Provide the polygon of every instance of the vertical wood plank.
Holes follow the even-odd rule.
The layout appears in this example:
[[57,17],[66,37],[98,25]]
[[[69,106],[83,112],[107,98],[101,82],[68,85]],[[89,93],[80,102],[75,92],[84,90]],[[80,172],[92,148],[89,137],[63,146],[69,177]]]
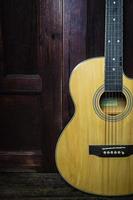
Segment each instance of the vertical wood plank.
[[44,161],[47,167],[46,171],[50,171],[55,169],[54,154],[55,156],[55,145],[57,141],[58,134],[59,134],[62,128],[62,71],[62,0],[40,0],[40,23],[41,28],[40,33],[41,42],[40,46],[41,62],[42,67],[43,85],[42,105],[43,119],[43,134],[42,139],[44,143],[42,148],[44,153]]
[[65,125],[72,115],[74,111],[74,110],[71,99],[69,93],[69,83],[68,85],[70,74],[74,67],[80,62],[86,59],[86,46],[87,22],[87,0],[70,0],[66,1],[64,0],[63,9],[63,95],[63,103],[63,126],[66,126]]
[[2,30],[3,34],[4,50],[4,73],[6,74],[10,73],[11,74],[26,74],[37,73],[36,64],[36,31],[37,33],[36,26],[37,28],[36,19],[37,14],[36,5],[36,1],[32,0],[27,1],[25,0],[20,0],[19,2],[16,0],[5,0],[7,1],[2,1],[1,5],[2,7]]
[[87,57],[90,58],[102,56],[104,55],[104,47],[105,29],[105,0],[99,0],[101,1],[94,0],[91,0],[87,1]]
[[3,41],[2,28],[2,4],[1,0],[0,1],[0,78],[2,76],[3,72],[3,64],[4,60],[3,55]]
[[124,1],[124,67],[123,65],[125,74],[131,78],[133,78],[133,69],[132,65],[133,61],[133,31],[133,1],[129,0],[125,0],[127,1]]
[[[37,14],[37,10],[36,6],[37,0],[28,0],[30,1],[22,0],[18,1],[14,0],[11,1],[7,0],[6,1],[0,0],[0,111],[1,109],[0,116],[0,157],[1,163],[0,168],[17,168],[17,162],[22,169],[26,163],[27,170],[33,163],[33,168],[37,168],[34,164],[35,161],[34,156],[30,159],[29,154],[27,157],[27,152],[31,152],[31,156],[37,151],[41,151],[41,130],[42,126],[41,121],[40,96],[41,90],[41,77],[36,73],[40,73],[37,69],[36,54],[36,29],[37,25],[36,22]],[[20,151],[25,152],[22,157],[21,158]],[[38,166],[41,167],[41,162],[39,162]],[[38,156],[42,156],[36,153],[36,158]],[[39,89],[39,93],[35,91]],[[14,152],[18,155],[16,157]]]

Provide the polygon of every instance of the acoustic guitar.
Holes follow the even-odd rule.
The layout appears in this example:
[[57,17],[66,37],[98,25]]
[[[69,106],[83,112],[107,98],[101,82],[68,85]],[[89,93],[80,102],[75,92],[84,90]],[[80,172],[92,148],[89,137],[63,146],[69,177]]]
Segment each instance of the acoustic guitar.
[[70,91],[75,107],[75,114],[62,133],[57,143],[55,156],[57,168],[64,179],[74,187],[82,191],[99,195],[112,196],[120,196],[133,194],[133,80],[129,79],[123,72],[123,0],[106,0],[105,35],[105,57],[92,58],[80,63],[73,71],[70,78]]

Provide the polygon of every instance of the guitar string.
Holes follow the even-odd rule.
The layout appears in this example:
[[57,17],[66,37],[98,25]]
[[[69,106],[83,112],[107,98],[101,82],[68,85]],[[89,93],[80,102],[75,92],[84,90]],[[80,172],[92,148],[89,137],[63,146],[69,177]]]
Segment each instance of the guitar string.
[[[119,87],[117,87],[117,84],[119,84],[119,80],[117,80],[117,76],[119,78],[119,76],[118,76],[118,64],[116,64],[116,105],[117,105],[116,114],[117,115],[117,109],[120,109],[118,108],[120,106],[118,105],[118,96],[119,96],[119,91],[117,91],[117,88],[118,88],[118,90],[119,90]],[[116,27],[116,40],[117,40],[117,36],[118,36],[118,27],[117,27],[117,23],[119,23],[119,13],[118,13],[118,19],[117,20],[118,20],[118,22],[117,21],[115,27]],[[118,131],[118,128],[117,128],[117,122],[115,122],[115,126],[116,128],[115,129],[116,131],[115,131],[115,139]],[[118,62],[118,50],[119,48],[116,46],[116,57],[117,57],[117,62]],[[118,5],[118,9],[120,5]],[[118,10],[118,12],[120,11]],[[116,144],[116,141],[115,144]],[[118,81],[118,83],[117,82]]]
[[[121,80],[122,84],[122,94],[123,92],[123,0],[121,0],[121,23],[120,21],[121,27],[121,32],[120,30],[121,34],[121,39],[120,54],[120,59],[121,57],[120,62],[121,72],[121,76],[122,82]],[[121,122],[121,127],[123,127],[123,119]],[[123,113],[123,110],[122,111]],[[123,131],[123,128],[122,129]]]
[[[112,123],[111,138],[111,144],[113,144],[113,138],[115,130],[114,131],[115,126],[114,119],[113,121],[115,110],[115,104],[114,106],[115,101],[116,83],[116,74],[115,76],[116,72],[116,55],[115,48],[115,44],[113,44],[115,41],[115,30],[116,32],[115,26],[116,22],[115,24],[114,18],[115,20],[116,18],[116,13],[114,13],[113,19],[111,19],[113,22],[112,29],[112,33],[113,33],[112,35],[113,39],[112,42],[113,40],[112,45],[112,54],[115,59],[113,62],[113,69],[111,70],[113,79],[114,79],[113,86],[115,89],[115,91],[113,88],[112,93],[112,113],[111,111],[112,118],[111,123]],[[112,70],[115,69],[114,71]],[[117,6],[117,3],[116,4]],[[115,7],[115,4],[114,5]],[[114,34],[114,37],[113,35]]]
[[[110,124],[109,122],[109,118],[108,120],[109,116],[108,117],[109,113],[109,108],[108,103],[110,91],[109,90],[109,79],[110,75],[109,77],[110,72],[108,71],[110,71],[109,62],[110,52],[110,48],[106,48],[108,49],[107,54],[108,58],[107,56],[107,81],[106,79],[107,83],[107,91],[106,95],[107,94],[106,100],[107,106],[105,103],[105,105],[107,109],[106,113],[107,117],[107,138],[108,142],[107,142],[109,145],[109,135],[110,137],[109,130],[110,132],[109,128]],[[107,43],[111,45],[111,38],[109,38],[110,34],[109,34],[111,30],[110,29],[110,16],[109,18],[110,14],[110,9],[109,11],[110,5],[110,1],[106,3],[108,4],[107,7],[107,32],[108,40],[110,40],[110,43]],[[109,17],[108,15],[109,13]]]
[[[115,95],[116,96],[116,106],[117,106],[117,108],[116,108],[116,115],[117,115],[118,104],[117,103],[118,103],[118,93],[119,91],[117,91],[117,76],[118,76],[118,67],[116,63],[116,77],[115,78],[116,79],[116,94]],[[117,122],[115,122],[115,138],[117,134]],[[116,31],[115,35],[116,35],[116,38],[115,39],[117,38],[117,21],[115,25],[116,25],[116,30],[115,31]],[[117,53],[118,50],[116,46],[116,57],[118,59],[118,55],[117,54],[118,52]],[[119,20],[119,14],[118,14],[118,20]],[[117,63],[117,62],[116,62]]]
[[[109,20],[109,24],[111,31],[110,30],[111,36],[110,35],[111,39],[111,49],[110,54],[111,54],[110,58],[112,58],[112,43],[113,39],[112,38],[112,34],[113,32],[111,23],[112,23],[111,19],[110,15],[111,17],[111,11],[112,3],[110,0],[110,13]],[[108,114],[111,119],[110,115],[111,117],[111,104],[112,92],[112,88],[110,93],[109,91],[109,114]],[[112,123],[110,119],[109,122],[109,144],[111,144],[111,137],[112,127]],[[111,73],[111,79],[112,77],[112,72],[110,68],[110,73],[111,71],[110,75]],[[111,87],[112,87],[112,86],[110,83]]]
[[[105,91],[106,87],[106,83],[107,79],[106,76],[107,78],[106,74],[107,70],[106,72],[107,68],[107,54],[108,54],[106,46],[107,44],[108,34],[107,36],[108,30],[108,19],[107,16],[108,12],[107,8],[108,10],[107,5],[107,0],[106,1],[106,7],[105,22],[105,78],[104,76],[105,80],[104,82],[105,84],[104,90],[105,94],[105,101],[106,99],[106,89]],[[108,141],[107,134],[107,115],[106,117],[107,109],[106,104],[105,104],[104,103],[103,101],[103,109],[104,107],[104,105],[105,105],[105,108],[104,110],[105,114],[105,144],[109,143],[106,141]],[[104,95],[103,98],[104,100]]]
[[[117,106],[119,110],[118,100],[119,102],[119,90],[116,94],[117,99],[116,97],[117,101]],[[116,121],[116,132],[115,136],[117,139],[118,127],[118,123]],[[120,34],[117,35],[117,33],[119,28],[117,27],[117,23],[116,26],[116,36],[117,36]],[[118,68],[119,70],[118,66],[119,67],[117,63],[117,75],[118,73]],[[118,18],[118,27],[119,25],[119,19],[120,15]],[[117,53],[117,60],[118,58],[118,52]],[[121,0],[119,0],[119,3],[120,3]],[[119,9],[120,9],[120,5],[119,5]],[[119,77],[118,74],[117,76]],[[116,50],[118,51],[118,49]],[[119,12],[119,14],[120,14],[120,13]],[[118,80],[118,82],[119,82],[119,81]],[[117,142],[116,141],[116,143],[117,143]]]
[[[111,69],[112,76],[114,80],[113,85],[114,83],[113,88],[114,92],[115,94],[115,90],[114,89],[116,89],[116,79],[115,76],[116,70],[115,66],[116,68],[115,64],[116,60],[115,50],[115,46],[114,42],[115,38],[115,30],[114,25],[115,23],[112,19],[112,36],[113,34],[112,38],[113,36],[112,42],[112,46],[111,51],[112,55],[111,58],[113,63],[112,67],[113,65],[112,71]],[[112,97],[112,109],[113,107],[114,101],[113,103],[114,99]],[[112,128],[112,133],[111,133],[113,136],[113,130]],[[112,112],[112,117],[113,115],[113,110]],[[113,122],[112,121],[112,126],[113,126]],[[113,116],[112,119],[111,121],[113,120]],[[115,6],[115,5],[116,4],[112,5]],[[112,59],[115,58],[115,60]],[[113,18],[115,17],[114,15]],[[114,67],[114,72],[113,70]]]
[[[112,100],[111,98],[112,102],[112,107],[111,105],[112,110],[111,115],[112,115],[111,119],[112,117],[111,123],[112,123],[111,138],[111,143],[112,145],[113,137],[113,123],[114,125],[113,120],[113,114],[114,110],[113,106],[114,102],[114,96],[113,98],[114,94],[114,92],[112,89]],[[114,47],[116,46],[114,45],[113,44],[113,42],[115,41],[113,41],[115,37],[112,39],[112,49],[111,48],[113,57],[115,57],[114,52],[113,46]],[[112,38],[114,33],[115,35],[115,27],[114,26],[115,22],[113,20],[114,23],[112,25]],[[116,79],[115,81],[114,76],[115,70],[114,72],[112,68],[111,73],[112,71],[112,76],[114,80],[113,85],[114,83],[113,88],[115,84],[116,86]],[[114,65],[115,61],[113,61],[114,63],[113,62],[113,67],[114,69]],[[115,16],[112,17],[115,18]]]
[[[121,57],[120,64],[121,74],[122,78],[121,76],[123,82],[122,70],[123,64],[123,0],[121,0],[121,8],[120,6],[121,10],[120,12],[121,12],[120,20],[121,28],[120,33],[121,31],[121,41],[120,56]],[[122,130],[124,129],[122,128],[123,126],[123,119],[121,122],[121,127],[120,125],[121,129]],[[123,84],[122,86],[122,94],[123,92]],[[123,111],[123,106],[122,108],[122,113]],[[122,134],[122,132],[121,130],[121,134]],[[124,99],[121,100],[123,101]],[[123,94],[122,97],[123,98]]]
[[[105,91],[105,93],[107,97],[105,97],[105,107],[106,105],[105,109],[106,109],[105,115],[107,115],[106,124],[107,122],[107,144],[109,144],[109,135],[108,130],[109,126],[108,117],[108,77],[109,71],[108,73],[109,67],[108,69],[109,65],[108,67],[109,52],[109,48],[105,47],[108,49],[106,49],[107,53],[107,57],[106,60],[107,58],[106,62],[107,60],[106,65],[106,71],[107,69],[106,73],[107,71],[106,76],[107,74],[106,79],[106,83],[107,83],[106,87],[107,91]],[[106,0],[107,8],[107,12],[106,10],[107,14],[107,34],[106,32],[107,36],[107,40],[109,40],[109,36],[108,38],[109,34],[109,22],[108,24],[109,20],[108,13],[109,13],[108,6],[108,2],[109,4],[108,0]],[[106,163],[107,167],[107,181],[109,184],[109,161],[108,159]]]
[[[109,144],[111,144],[111,136],[112,128],[112,124],[111,120],[112,122],[111,117],[111,105],[112,91],[112,81],[109,88],[111,88],[111,91],[109,93],[109,113],[108,114],[110,119],[109,122]],[[111,13],[112,1],[109,1],[110,5],[109,4],[110,9],[109,14],[109,27],[110,31],[109,31],[111,40],[111,44],[110,55],[111,60],[112,58],[113,53],[112,50],[113,36],[112,35],[113,33],[112,28]],[[109,75],[110,73],[111,79],[113,78],[111,68],[113,66],[109,66],[110,70],[109,70],[110,72]]]
[[[116,69],[115,72],[116,73],[115,76],[115,88],[116,90],[114,94],[114,102],[115,104],[115,100],[117,104],[117,77],[116,79],[117,75],[117,63],[116,65],[117,61],[117,48],[115,43],[114,45],[114,51],[116,59],[115,68]],[[116,23],[117,19],[116,19],[113,25],[114,25],[114,36],[115,34],[114,39],[115,41],[113,42],[116,42],[117,29],[116,27],[117,21]],[[117,129],[115,121],[113,122],[115,127],[114,134],[115,135],[116,135]],[[117,109],[114,104],[115,110],[114,108],[115,111],[113,111],[117,113],[117,112],[116,108]],[[116,11],[115,16],[116,14],[115,19],[117,15],[117,12]],[[116,3],[118,4],[118,2]],[[116,6],[118,7],[118,5]],[[115,116],[115,113],[114,114]]]
[[[112,16],[116,19],[118,15],[117,23],[116,20],[112,27],[112,33],[114,33],[114,37],[111,35],[113,38],[111,39],[114,39],[112,43],[111,50],[111,59],[113,54],[115,58],[116,57],[113,67],[114,67],[115,64],[116,71],[114,76],[113,71],[111,71],[112,73],[111,79],[113,79],[114,77],[115,75],[115,83],[114,84],[116,92],[112,93],[112,101],[114,97],[114,104],[115,102],[119,104],[119,101],[121,97],[120,94],[120,85],[122,80],[121,79],[121,69],[119,63],[119,59],[118,61],[121,51],[121,50],[120,46],[116,46],[118,38],[121,42],[122,38],[119,38],[121,32],[120,27],[122,20],[118,18],[122,17],[122,4],[121,0],[120,2],[117,2],[118,9],[118,13],[115,13],[115,16]],[[117,125],[118,123],[114,120],[115,121],[111,120],[112,122],[112,130],[110,131],[112,135],[111,138],[113,139],[109,142],[114,143],[116,143],[116,139],[114,142],[114,138],[116,138],[116,135],[118,131],[118,127]],[[112,105],[112,119],[113,119],[114,114],[115,115],[120,113],[116,113],[119,112],[119,105],[114,106],[114,110]],[[115,43],[113,46],[113,42]]]
[[[119,16],[119,12],[120,4],[119,6],[120,1],[117,1],[117,10],[115,14],[115,18],[116,18],[114,25],[114,44],[115,42],[114,47],[114,51],[116,58],[115,66],[116,70],[115,73],[116,71],[115,78],[115,88],[116,90],[114,94],[114,102],[115,100],[114,104],[116,103],[116,105],[114,105],[115,108],[114,116],[117,116],[118,112],[118,107],[119,91],[119,79],[118,81],[119,77],[118,64],[118,53],[119,49],[117,45],[118,33]],[[114,123],[115,129],[113,136],[114,134],[113,140],[113,144],[117,144],[116,143],[114,140],[115,136],[116,138],[117,132],[117,123],[114,119]]]
[[[115,17],[116,21],[115,19],[113,26],[114,30],[113,29],[114,33],[114,50],[113,48],[114,54],[115,59],[116,57],[115,62],[115,86],[114,101],[114,117],[119,113],[117,113],[118,111],[118,102],[119,88],[118,86],[119,82],[118,77],[119,79],[118,72],[118,48],[116,44],[118,33],[118,28],[117,26],[119,22],[118,20],[119,20],[119,5],[120,7],[119,3],[121,3],[117,1],[116,8],[117,6],[117,11],[116,11],[114,19]],[[113,136],[113,144],[115,144],[114,138],[116,137],[117,133],[117,123],[114,119],[113,123],[115,128],[114,129],[114,135],[112,132]],[[116,102],[116,106],[115,104]],[[118,15],[118,18],[117,17]]]
[[[119,8],[119,17],[117,27],[117,38],[118,38],[120,42],[119,41],[117,50],[118,64],[118,76],[119,78],[118,83],[120,86],[120,92],[118,94],[118,107],[120,110],[120,112],[123,112],[123,107],[120,106],[122,106],[121,103],[123,96],[123,78],[122,74],[123,58],[123,0],[120,0],[119,5],[120,3]],[[118,135],[120,131],[119,132],[119,123],[117,123],[117,128],[116,141],[118,144],[117,138],[118,138],[117,134]],[[122,127],[122,120],[120,123],[121,126],[120,127]]]
[[[119,53],[121,53],[120,57],[121,57],[120,63],[121,71],[122,85],[122,93],[123,91],[123,0],[121,0],[121,52]],[[123,127],[123,119],[121,122],[121,127]],[[122,129],[123,131],[123,128]]]
[[[107,135],[107,144],[108,144],[108,123],[107,123],[108,117],[107,116],[108,109],[106,105],[106,98],[108,98],[106,97],[107,96],[107,93],[105,93],[105,105],[106,107],[105,107],[105,110],[106,112],[105,112],[105,116],[106,116],[106,127],[107,127],[107,134],[106,135]],[[107,15],[107,23],[106,26],[107,26],[107,33],[106,33],[108,38],[108,15]],[[106,63],[107,66],[106,67],[106,70],[108,69],[107,67],[108,67],[108,51],[107,51],[107,48],[106,51],[107,51],[107,63]],[[107,5],[107,10],[106,10],[107,13],[108,14],[108,5]],[[106,0],[106,4],[107,4],[107,0]],[[108,72],[106,71],[106,73]],[[107,79],[106,80],[107,81]],[[106,86],[107,87],[107,86]],[[105,92],[106,92],[106,91]]]
[[[116,66],[115,84],[113,83],[115,87],[116,92],[114,94],[113,91],[107,95],[107,99],[108,97],[110,102],[112,98],[116,99],[118,101],[120,97],[119,96],[119,88],[120,80],[117,80],[117,78],[120,78],[119,69],[120,69],[118,65],[119,62],[117,62],[119,57],[120,49],[120,47],[118,47],[111,42],[111,52],[107,51],[109,57],[109,52],[112,59],[112,54],[113,56],[115,52],[116,59],[115,68]],[[116,33],[113,35],[111,35],[111,41],[115,42],[113,40],[114,38],[116,43],[116,39],[120,38],[117,36],[121,36],[119,34],[120,29],[119,31],[120,26],[119,28],[120,21],[121,22],[119,18],[121,15],[119,16],[120,13],[116,13],[115,12],[116,16],[113,17],[118,17],[118,24],[116,23],[115,22],[113,27],[109,25],[111,24],[109,20],[110,20],[110,18],[108,18],[108,22],[109,22],[108,28],[110,28],[111,33]],[[113,122],[107,122],[108,124],[108,129],[107,131],[112,134],[112,138],[109,133],[108,137],[108,141],[111,142],[109,143],[114,142],[114,132],[117,132],[117,123],[114,123],[113,120],[111,120]],[[117,112],[117,107],[115,112],[113,109],[115,110],[115,105],[114,108],[112,107],[112,111],[111,110],[108,106],[105,112],[105,113],[110,114],[112,113],[112,119],[113,119],[113,112],[115,115],[116,110]],[[112,69],[110,75],[111,73],[111,81],[112,81],[114,77],[113,74]],[[119,12],[121,12],[120,8],[121,10],[121,0],[119,3],[120,3],[118,11]],[[107,61],[107,68],[108,66],[108,59]],[[109,14],[109,16],[111,15],[111,11]],[[110,81],[107,81],[107,85],[108,83]],[[110,5],[109,5],[110,7],[112,6]],[[107,70],[109,69],[108,67]],[[117,3],[118,4],[118,0]],[[113,16],[111,16],[112,18]],[[111,17],[111,21],[112,19]],[[114,50],[113,48],[114,46]],[[108,71],[107,72],[108,74]]]
[[[117,105],[118,101],[118,95],[119,91],[117,91],[117,80],[116,81],[116,94],[115,92],[116,104],[117,108],[116,109],[116,114],[117,116],[118,103]],[[116,61],[116,76],[115,78],[116,80],[118,75],[118,66]],[[116,38],[115,36],[115,41],[117,37],[117,23],[119,22],[116,22],[115,27],[116,27],[115,32],[116,30],[115,34]],[[115,122],[115,138],[117,134],[117,122]],[[118,55],[117,52],[118,54],[117,50],[118,52],[117,46],[115,52],[116,50],[116,59],[118,59]],[[119,13],[118,15],[118,21],[119,19]],[[118,4],[117,7],[119,7]]]
[[[111,92],[110,90],[109,95],[109,100],[108,98],[109,105],[108,103],[109,110],[108,115],[109,115],[108,117],[110,118],[109,123],[109,144],[111,144],[113,139],[112,140],[113,132],[113,121],[112,123],[113,117],[113,89],[114,89],[116,84],[114,79],[114,83],[113,80],[114,78],[113,73],[115,71],[114,65],[115,63],[113,43],[114,41],[114,36],[113,34],[115,33],[113,20],[114,16],[113,16],[112,12],[111,12],[114,5],[111,4],[114,2],[110,1],[109,2],[109,9],[110,7],[109,14],[109,28],[110,32],[109,30],[111,40],[110,51],[110,64],[112,65],[109,65],[109,72],[110,76],[108,77],[112,80],[109,80]],[[113,72],[113,67],[114,69],[114,70]]]
[[[108,120],[108,144],[110,144],[110,121]],[[109,17],[108,17],[108,21],[109,21],[109,30],[110,30],[110,10],[109,10]],[[107,99],[108,102],[110,98],[110,91],[109,90],[107,94],[108,94],[108,98]],[[109,103],[107,104],[108,110],[107,114],[109,118],[109,110],[110,108],[109,108]],[[111,52],[110,52],[110,49],[108,53],[109,53],[109,56],[108,57],[110,57],[110,54]],[[109,1],[109,8],[110,8],[110,1]],[[109,68],[108,69],[109,69],[109,71],[110,71],[110,66],[108,65]],[[110,36],[110,40],[112,40],[111,36]],[[109,84],[109,81],[108,81],[108,84]],[[110,31],[109,32],[110,33]],[[109,73],[110,74],[110,72]],[[111,88],[109,87],[109,88]],[[109,59],[109,58],[108,58]]]
[[[111,117],[111,102],[112,94],[112,90],[111,86],[112,88],[112,81],[111,81],[109,89],[110,87],[111,89],[111,90],[109,93],[109,110],[108,117],[110,118],[109,123],[109,144],[111,144],[111,137],[112,128],[112,124],[111,120],[112,122]],[[110,9],[109,14],[109,26],[110,32],[109,30],[111,41],[110,56],[108,57],[112,59],[112,45],[113,39],[112,34],[113,32],[112,27],[111,23],[112,25],[111,16],[111,11],[112,3],[113,2],[109,1],[110,5],[109,4]],[[111,67],[113,66],[109,66],[109,68],[111,79],[112,77],[112,72]],[[110,63],[112,62],[111,60]]]
[[[110,72],[109,68],[110,70],[109,65],[109,60],[110,52],[110,48],[106,48],[108,49],[107,54],[108,52],[107,63],[107,100],[106,98],[107,103],[106,108],[107,106],[107,113],[106,111],[107,119],[107,126],[108,124],[107,129],[107,133],[108,143],[109,145],[109,121],[108,117],[109,111],[108,103],[109,95],[109,90],[108,92],[109,88],[109,73],[110,75],[109,70]],[[110,17],[109,19],[110,11],[109,13],[110,9],[109,11],[110,5],[110,0],[108,3],[107,13],[108,11],[108,18],[107,27],[108,31],[107,29],[108,40],[111,40],[111,38],[109,38],[110,28]],[[107,44],[112,44],[110,43],[109,43]]]
[[[114,31],[114,35],[110,35],[111,39],[111,44],[110,52],[108,48],[108,51],[106,55],[108,55],[106,65],[107,63],[107,76],[108,74],[108,69],[110,72],[110,75],[111,81],[114,80],[114,75],[115,77],[115,82],[116,83],[108,81],[108,75],[106,80],[108,85],[109,82],[110,82],[111,87],[115,89],[115,90],[114,94],[112,89],[111,88],[111,93],[109,92],[106,93],[105,100],[107,96],[107,98],[109,101],[110,103],[112,99],[112,112],[111,110],[109,106],[109,105],[105,107],[105,116],[110,114],[111,115],[112,113],[112,120],[108,120],[108,118],[107,117],[105,125],[107,128],[108,143],[114,143],[114,144],[118,143],[117,138],[118,138],[119,124],[114,120],[116,115],[118,115],[120,110],[121,113],[121,109],[119,106],[119,101],[123,101],[121,99],[123,98],[121,89],[123,89],[122,80],[122,76],[123,56],[122,51],[123,51],[122,47],[123,43],[123,32],[122,34],[123,28],[122,24],[123,22],[123,0],[118,1],[120,2],[117,1],[117,4],[119,4],[114,6],[118,6],[118,14],[116,11],[115,15],[115,19],[116,17],[118,22],[114,22],[114,26],[110,26],[110,24],[111,24],[109,20],[113,18],[108,18],[109,26],[107,23],[107,28],[109,29],[110,27],[110,32],[113,33]],[[116,58],[115,61],[111,67],[110,65],[110,68],[108,68],[110,63],[108,61],[110,55],[111,59],[114,54]],[[111,69],[112,66],[113,68],[115,64],[115,75],[109,69]],[[115,103],[113,108],[113,101],[116,102],[116,106]],[[107,32],[107,38],[108,36],[108,30],[106,30]],[[119,44],[117,44],[117,42],[119,39]],[[113,42],[116,42],[116,44],[113,44]],[[121,121],[121,127],[122,125],[123,121],[122,123]],[[108,117],[111,119],[111,116]],[[121,60],[118,59],[122,58],[121,59]],[[112,136],[109,135],[112,134]],[[109,15],[111,14],[110,12]]]
[[[122,12],[121,8],[122,4],[121,5],[122,1],[120,0],[119,3],[119,8],[118,6],[119,10],[118,8],[119,15],[118,24],[116,22],[116,34],[117,38],[121,36],[120,34],[121,32],[120,27],[121,29],[120,23],[122,26],[121,21],[121,16]],[[121,71],[119,60],[119,59],[121,52],[120,46],[118,46],[116,51],[117,55],[118,62],[117,63],[117,75],[116,77],[120,78],[120,80],[118,80],[118,86],[117,86],[119,90],[119,85],[120,86],[119,84],[121,84]],[[121,99],[121,92],[119,91],[117,93],[117,97],[118,111],[118,113],[120,108],[119,106],[119,102]],[[117,122],[116,125],[116,129],[117,127],[115,137],[117,138],[118,133],[119,131],[119,127]],[[120,37],[120,41],[122,40]],[[121,113],[121,110],[120,111]],[[117,144],[117,141],[116,142]]]

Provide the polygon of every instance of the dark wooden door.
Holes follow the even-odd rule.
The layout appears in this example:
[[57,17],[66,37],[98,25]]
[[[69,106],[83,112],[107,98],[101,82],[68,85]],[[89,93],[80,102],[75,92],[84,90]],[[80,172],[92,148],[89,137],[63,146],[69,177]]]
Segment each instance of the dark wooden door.
[[[55,145],[62,130],[71,117],[74,111],[73,105],[69,95],[68,84],[69,77],[72,70],[79,62],[91,57],[104,56],[104,14],[105,0],[25,0],[0,0],[0,169],[31,169],[35,170],[42,169],[45,171],[54,171],[56,168],[54,158]],[[124,68],[127,75],[133,75],[132,64],[133,58],[132,53],[133,41],[132,37],[133,33],[132,22],[133,12],[133,2],[129,0],[124,1],[124,25],[125,29],[124,40]]]
[[29,167],[31,168],[38,167],[41,163],[40,159],[42,155],[41,150],[41,138],[42,134],[41,127],[41,105],[42,83],[42,79],[38,63],[38,53],[37,55],[38,47],[38,23],[37,19],[38,13],[38,6],[36,1],[32,0],[27,1],[23,0],[18,1],[16,0],[11,1],[7,0],[5,1],[0,1],[0,51],[1,55],[0,60],[0,130],[0,166],[6,168],[14,167],[17,168],[21,167],[25,168]]

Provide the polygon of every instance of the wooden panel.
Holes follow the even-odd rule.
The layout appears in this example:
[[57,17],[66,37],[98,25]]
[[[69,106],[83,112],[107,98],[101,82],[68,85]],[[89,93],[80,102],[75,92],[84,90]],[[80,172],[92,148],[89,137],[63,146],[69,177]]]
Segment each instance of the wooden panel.
[[[2,31],[2,23],[1,20],[2,22],[2,18],[1,15],[2,17],[1,10],[1,0],[0,2],[0,74],[3,72],[3,59],[4,61],[3,54],[3,44]],[[0,76],[1,76],[2,75],[0,75]]]
[[98,1],[96,0],[90,0],[86,2],[88,2],[87,9],[87,44],[86,43],[87,49],[87,58],[97,57],[105,55],[104,54],[104,40],[105,32],[104,34],[105,28],[105,1],[103,0]]
[[133,17],[133,1],[129,0],[125,0],[127,1],[124,1],[124,71],[128,76],[133,78],[133,66],[132,68],[133,62],[133,52],[132,54],[133,50],[133,19],[132,21]]
[[86,50],[87,30],[87,0],[84,1],[80,0],[73,0],[71,1],[64,1],[63,8],[63,59],[63,70],[63,86],[62,84],[63,89],[62,93],[63,97],[62,96],[63,114],[63,126],[65,126],[66,122],[69,120],[72,115],[74,110],[73,107],[69,94],[68,81],[69,83],[69,77],[72,70],[78,63],[86,59]]
[[0,111],[1,109],[0,116],[0,150],[3,151],[23,151],[40,150],[40,149],[42,145],[42,136],[41,127],[42,123],[41,110],[41,105],[40,107],[41,102],[40,95],[24,95],[20,94],[22,95],[1,95],[0,98]]
[[[0,167],[6,168],[8,167],[13,168],[17,167],[22,168],[30,168],[30,167],[35,169],[42,166],[42,156],[33,152],[41,151],[42,143],[42,128],[41,103],[41,99],[40,95],[42,91],[42,80],[37,61],[38,57],[37,50],[37,41],[39,46],[38,28],[39,24],[37,20],[39,18],[39,14],[38,1],[30,0],[28,1],[24,0],[16,1],[18,0],[6,1],[0,1],[0,71],[0,122],[1,122],[0,129]],[[32,151],[32,154],[28,153]],[[16,152],[16,154],[12,152]]]
[[12,151],[0,151],[0,171],[5,171],[9,172],[18,171],[23,171],[28,169],[29,172],[35,170],[35,169],[40,170],[38,169],[42,170],[43,160],[43,156],[41,152],[42,151],[16,151],[18,152]]
[[37,62],[36,64],[37,56],[37,48],[36,50],[37,42],[37,4],[36,6],[37,1],[35,0],[19,0],[19,2],[16,0],[8,0],[4,1],[1,1],[2,19],[2,32],[4,44],[4,65],[5,65],[3,74],[9,74],[7,73],[13,74],[17,73],[18,74],[24,73],[25,74],[37,73]]
[[56,141],[59,134],[62,128],[62,55],[63,51],[62,46],[62,5],[63,1],[59,0],[40,0],[40,34],[41,40],[40,49],[41,61],[43,80],[43,88],[44,92],[42,95],[42,99],[43,103],[42,108],[44,122],[43,123],[43,140],[44,142],[43,147],[43,151],[46,156],[47,170],[49,171],[55,169],[54,154]]
[[40,76],[38,75],[18,75],[14,74],[16,75],[8,75],[5,77],[0,79],[0,94],[7,94],[11,93],[12,94],[14,93],[21,94],[25,93],[30,94],[37,94],[41,93],[42,89],[42,80]]

